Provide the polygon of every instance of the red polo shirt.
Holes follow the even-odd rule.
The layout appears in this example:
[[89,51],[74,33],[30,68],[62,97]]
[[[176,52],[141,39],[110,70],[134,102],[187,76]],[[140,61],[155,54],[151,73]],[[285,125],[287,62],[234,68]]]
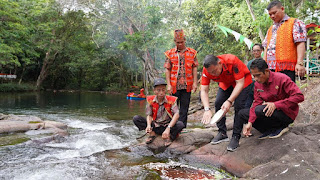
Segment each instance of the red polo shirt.
[[252,106],[250,109],[249,122],[253,123],[256,119],[255,109],[257,105],[261,105],[265,102],[274,102],[277,109],[282,111],[294,121],[299,111],[298,103],[304,101],[304,96],[297,85],[286,75],[282,73],[272,72],[270,70],[270,75],[267,83],[262,84],[255,81],[254,94],[254,101]]
[[235,87],[236,83],[236,80],[238,80],[244,77],[245,77],[245,79],[244,88],[251,84],[252,80],[250,72],[246,65],[236,56],[231,54],[222,54],[224,55],[217,56],[220,60],[222,64],[222,73],[218,76],[214,76],[208,73],[206,68],[203,68],[203,70],[201,82],[202,85],[209,85],[211,80],[216,81],[214,82],[219,82],[219,87],[223,89],[224,90],[226,90],[231,86]]

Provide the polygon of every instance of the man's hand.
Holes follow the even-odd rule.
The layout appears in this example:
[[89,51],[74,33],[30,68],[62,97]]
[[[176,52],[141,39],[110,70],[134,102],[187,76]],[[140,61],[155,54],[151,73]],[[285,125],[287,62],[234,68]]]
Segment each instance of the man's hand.
[[295,74],[301,77],[305,77],[304,76],[306,72],[306,71],[305,67],[298,64],[296,64],[295,69]]
[[146,130],[145,128],[146,132],[147,133],[151,133],[152,132],[152,128],[151,125],[147,125]]
[[172,95],[172,86],[169,84],[167,84],[167,93],[171,95]]
[[252,123],[251,122],[247,122],[249,123],[247,124],[243,127],[243,134],[247,137],[251,136],[252,134],[251,135]]
[[267,117],[271,117],[273,113],[276,108],[275,104],[272,102],[265,102],[261,105],[266,105],[266,106],[263,110],[264,113],[265,111],[265,116]]
[[203,115],[202,121],[200,121],[204,124],[208,124],[210,122],[212,115],[212,114],[211,110],[207,110],[209,111],[205,111]]
[[227,100],[228,101],[226,101],[222,104],[221,109],[224,110],[225,113],[227,113],[232,105],[232,103]]
[[170,133],[170,128],[166,128],[164,132],[162,134],[162,138],[165,139],[169,139],[170,135],[169,137]]
[[192,93],[195,93],[197,90],[197,82],[193,82],[192,89]]

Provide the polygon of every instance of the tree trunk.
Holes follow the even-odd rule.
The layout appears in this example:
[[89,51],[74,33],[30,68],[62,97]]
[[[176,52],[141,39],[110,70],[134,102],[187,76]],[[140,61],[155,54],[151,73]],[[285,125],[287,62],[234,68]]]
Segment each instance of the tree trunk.
[[36,85],[36,89],[39,90],[40,90],[40,88],[43,82],[46,78],[48,73],[48,71],[50,64],[52,64],[54,60],[56,55],[57,55],[58,51],[55,52],[52,58],[50,58],[51,50],[50,48],[46,54],[41,70],[41,71],[38,77]]
[[20,85],[22,81],[23,77],[25,71],[26,65],[24,65],[22,71],[18,84]]
[[[252,8],[249,0],[246,0],[247,5],[248,7],[253,20],[256,21],[256,19]],[[264,39],[264,36],[262,32],[260,26],[259,29],[259,36],[261,40],[262,43]]]

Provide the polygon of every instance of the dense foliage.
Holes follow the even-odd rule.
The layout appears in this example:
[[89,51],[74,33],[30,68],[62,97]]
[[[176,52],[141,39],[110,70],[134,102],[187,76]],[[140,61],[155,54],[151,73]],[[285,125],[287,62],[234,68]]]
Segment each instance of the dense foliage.
[[[0,73],[17,75],[16,83],[34,83],[37,89],[75,89],[98,90],[109,90],[113,91],[136,85],[139,81],[143,81],[145,86],[157,76],[163,76],[164,51],[173,47],[173,29],[183,28],[187,37],[187,45],[197,50],[200,63],[206,54],[212,53],[216,54],[231,53],[236,55],[243,60],[251,59],[250,52],[244,43],[236,42],[233,36],[226,37],[216,25],[222,25],[240,33],[255,42],[261,43],[260,30],[264,36],[267,30],[272,23],[265,9],[269,2],[260,0],[165,0],[161,1],[145,0],[97,0],[93,1],[81,0],[74,1],[68,0],[59,1],[49,0],[0,0]],[[314,22],[319,24],[320,2],[316,0],[283,0],[286,11],[289,16],[300,18],[306,23]],[[251,14],[249,10],[249,5],[253,10]],[[257,20],[251,19],[253,14]]]

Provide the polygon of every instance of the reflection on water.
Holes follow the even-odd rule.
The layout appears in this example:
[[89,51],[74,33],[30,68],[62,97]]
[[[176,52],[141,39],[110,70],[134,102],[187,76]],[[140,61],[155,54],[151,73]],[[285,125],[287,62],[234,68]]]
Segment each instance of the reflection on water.
[[[127,100],[125,95],[111,95],[100,93],[63,93],[41,92],[39,93],[22,93],[18,94],[0,93],[0,112],[6,114],[17,114],[34,115],[46,120],[58,121],[68,125],[69,136],[49,141],[42,134],[30,131],[18,135],[22,137],[28,141],[13,145],[0,147],[0,179],[31,180],[71,180],[88,179],[92,180],[99,179],[135,179],[136,177],[150,177],[150,173],[155,173],[163,179],[168,179],[176,177],[210,177],[216,173],[215,171],[204,171],[187,167],[183,167],[180,165],[167,167],[167,160],[154,158],[151,152],[147,157],[130,153],[125,148],[138,143],[135,138],[141,135],[132,122],[132,117],[137,114],[145,115],[145,100],[139,101]],[[8,134],[0,138],[0,140],[14,138],[15,134]],[[159,171],[154,167],[159,167],[164,167]],[[148,172],[146,176],[142,172]]]
[[30,93],[21,93],[17,94],[7,93],[0,93],[0,110],[4,113],[9,113],[30,114],[42,112],[52,114],[66,113],[86,116],[103,118],[111,120],[125,120],[132,119],[133,115],[139,114],[143,115],[145,108],[145,100],[139,101],[127,100],[125,95],[109,94],[93,92],[82,92],[84,93],[76,92],[71,93],[69,92],[61,92],[57,93],[49,92],[32,92]]

